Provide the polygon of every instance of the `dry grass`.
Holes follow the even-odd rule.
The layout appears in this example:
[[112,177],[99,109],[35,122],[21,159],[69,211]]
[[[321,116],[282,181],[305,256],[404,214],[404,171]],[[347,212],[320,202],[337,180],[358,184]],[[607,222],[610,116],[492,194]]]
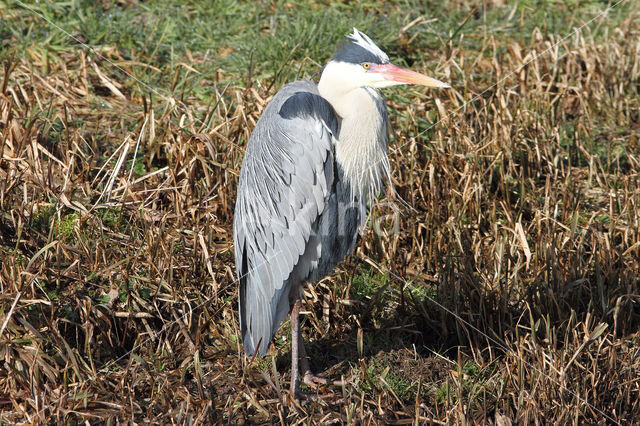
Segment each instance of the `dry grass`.
[[129,421],[166,423],[307,422],[372,423],[631,423],[640,413],[640,18],[636,13],[596,38],[588,26],[565,41],[537,29],[524,41],[485,35],[476,49],[464,49],[452,41],[425,64],[437,78],[453,82],[449,92],[400,92],[389,101],[395,128],[391,159],[397,193],[410,207],[401,206],[400,233],[384,237],[367,232],[354,255],[333,275],[307,291],[304,327],[317,371],[344,360],[334,375],[354,378],[329,401],[292,405],[283,391],[288,382],[286,328],[266,360],[245,360],[238,339],[231,229],[235,189],[245,141],[271,95],[270,83],[216,85],[209,103],[184,94],[179,87],[208,59],[195,54],[168,88],[145,96],[125,85],[113,64],[129,72],[134,65],[115,49],[101,48],[100,54],[76,47],[52,53],[34,48],[5,61],[0,77],[0,357],[0,419],[4,422],[56,423]]

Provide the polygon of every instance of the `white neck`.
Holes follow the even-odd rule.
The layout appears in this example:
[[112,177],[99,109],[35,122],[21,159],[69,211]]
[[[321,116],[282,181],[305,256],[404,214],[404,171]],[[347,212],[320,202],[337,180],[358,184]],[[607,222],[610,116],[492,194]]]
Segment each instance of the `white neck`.
[[336,160],[342,166],[345,176],[353,191],[351,197],[356,197],[362,201],[378,192],[381,188],[383,178],[389,178],[389,164],[387,153],[388,123],[384,98],[378,90],[364,87],[348,88],[335,83],[340,79],[327,78],[326,69],[318,85],[319,92],[332,106],[338,115],[340,122],[340,127],[336,149]]

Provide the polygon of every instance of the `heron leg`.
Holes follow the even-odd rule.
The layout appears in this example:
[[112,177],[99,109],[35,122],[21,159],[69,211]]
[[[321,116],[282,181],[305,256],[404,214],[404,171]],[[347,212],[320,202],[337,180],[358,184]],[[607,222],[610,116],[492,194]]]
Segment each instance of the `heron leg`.
[[[330,380],[324,377],[314,375],[311,371],[308,356],[305,347],[299,324],[299,314],[301,305],[300,294],[300,283],[292,289],[294,292],[294,301],[290,316],[292,337],[291,346],[291,355],[292,359],[290,393],[296,401],[300,398],[309,399],[313,399],[313,395],[309,395],[302,392],[299,387],[300,381],[299,367],[301,367],[302,381],[311,388],[317,388],[322,385],[343,385],[343,381],[336,381]],[[329,374],[342,364],[340,363],[322,374]]]

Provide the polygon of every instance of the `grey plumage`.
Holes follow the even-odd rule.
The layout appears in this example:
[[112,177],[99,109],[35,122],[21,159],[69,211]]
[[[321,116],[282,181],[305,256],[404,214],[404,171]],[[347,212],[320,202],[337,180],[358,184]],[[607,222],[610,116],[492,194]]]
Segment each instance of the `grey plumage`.
[[[248,142],[239,180],[234,220],[235,259],[239,283],[239,318],[244,349],[248,357],[256,353],[264,355],[279,326],[290,311],[290,300],[299,298],[300,285],[308,281],[317,281],[329,273],[355,246],[359,229],[365,223],[367,202],[389,176],[389,164],[387,155],[388,119],[384,98],[378,89],[399,84],[421,84],[436,87],[447,87],[444,83],[391,64],[386,54],[365,35],[355,29],[341,49],[325,67],[318,86],[308,80],[287,84],[272,99],[261,116]],[[292,360],[292,390],[296,387],[297,358]],[[292,338],[293,348],[297,354],[298,331]],[[291,319],[297,330],[298,315],[297,307]]]
[[[239,278],[239,306],[241,330],[245,352],[252,356],[260,342],[258,353],[264,355],[275,333],[289,311],[289,293],[294,282],[315,281],[332,269],[354,246],[364,204],[356,201],[355,207],[339,212],[339,206],[348,204],[351,194],[340,178],[341,173],[335,161],[335,144],[338,131],[338,121],[331,105],[319,95],[317,86],[309,80],[288,84],[270,102],[257,124],[247,146],[240,177],[234,222],[234,240],[237,270]],[[321,258],[322,252],[331,253],[331,257]]]

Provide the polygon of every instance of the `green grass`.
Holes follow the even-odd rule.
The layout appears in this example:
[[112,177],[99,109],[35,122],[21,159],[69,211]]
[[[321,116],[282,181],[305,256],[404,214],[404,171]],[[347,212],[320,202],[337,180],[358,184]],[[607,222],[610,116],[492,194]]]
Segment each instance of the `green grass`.
[[74,213],[69,214],[65,215],[56,223],[54,230],[55,237],[59,238],[66,242],[73,242],[74,236],[74,231],[78,224],[78,215]]
[[[519,2],[513,7],[490,8],[484,12],[471,6],[455,9],[416,0],[380,3],[374,2],[367,8],[357,4],[334,4],[332,8],[318,1],[274,2],[241,2],[226,0],[213,2],[177,1],[132,2],[129,7],[119,7],[116,3],[81,1],[14,4],[3,13],[3,31],[7,45],[15,50],[34,49],[44,52],[50,61],[63,61],[55,52],[82,48],[77,39],[101,53],[115,66],[105,65],[107,72],[126,82],[125,86],[139,95],[149,95],[149,87],[162,97],[176,96],[210,100],[215,94],[213,87],[230,82],[248,84],[250,76],[278,87],[284,82],[313,74],[332,54],[335,46],[354,25],[369,34],[389,51],[399,53],[393,58],[401,64],[419,63],[434,50],[446,50],[451,37],[455,36],[456,47],[479,49],[487,36],[511,38],[526,44],[535,27],[543,33],[568,35],[567,29],[587,22],[605,9],[608,3],[602,1],[550,2]],[[630,6],[628,2],[608,13],[611,26],[627,16]],[[413,25],[401,39],[396,30],[421,17],[429,17],[428,22]],[[197,73],[188,70],[183,63],[190,63]],[[140,63],[156,66],[160,73]],[[51,24],[33,25],[43,19]],[[490,57],[496,52],[485,50],[485,56]],[[607,29],[599,26],[598,37]],[[412,39],[411,45],[406,45],[405,39]]]
[[99,210],[97,214],[102,220],[104,225],[112,229],[117,230],[124,226],[123,221],[123,215],[121,206],[117,206]]
[[387,285],[388,276],[372,269],[365,269],[360,271],[360,273],[355,276],[352,282],[352,288],[355,297],[360,299],[363,301],[370,300],[373,298],[383,297],[390,292]]

